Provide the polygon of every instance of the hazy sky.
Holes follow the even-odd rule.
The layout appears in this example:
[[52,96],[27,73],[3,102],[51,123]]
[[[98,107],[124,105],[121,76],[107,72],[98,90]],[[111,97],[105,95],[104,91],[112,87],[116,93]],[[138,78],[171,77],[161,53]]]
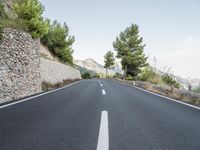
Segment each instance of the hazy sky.
[[165,66],[172,67],[172,72],[183,77],[200,78],[200,0],[124,0],[50,0],[41,0],[45,7],[44,17],[57,20],[61,22],[66,21],[70,29],[71,34],[75,35],[76,41],[73,46],[75,59],[83,59],[92,58],[103,65],[103,57],[107,50],[113,50],[112,44],[118,34],[127,27],[134,23],[138,24],[140,28],[140,34],[144,39],[144,43],[146,43],[145,52],[150,58],[151,63],[155,55],[157,61],[156,66],[161,69]]

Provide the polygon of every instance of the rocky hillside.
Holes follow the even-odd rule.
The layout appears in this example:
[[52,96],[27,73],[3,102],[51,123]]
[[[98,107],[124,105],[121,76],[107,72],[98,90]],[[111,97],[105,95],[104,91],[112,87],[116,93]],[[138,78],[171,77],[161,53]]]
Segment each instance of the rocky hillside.
[[[104,75],[106,74],[106,70],[103,65],[102,65],[98,63],[94,60],[90,58],[91,59],[81,60],[74,60],[74,63],[79,66],[87,69],[93,71],[98,74],[104,74]],[[117,64],[115,68],[111,69],[108,70],[108,74],[113,75],[116,73],[122,73],[122,71],[120,67],[120,64],[119,63],[115,63]]]

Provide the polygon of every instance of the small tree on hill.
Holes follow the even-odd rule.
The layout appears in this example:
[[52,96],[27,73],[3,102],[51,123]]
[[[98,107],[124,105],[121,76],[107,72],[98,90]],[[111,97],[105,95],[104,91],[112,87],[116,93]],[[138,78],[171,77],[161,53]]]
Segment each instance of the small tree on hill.
[[106,68],[106,77],[107,75],[107,69],[108,69],[114,65],[115,64],[115,60],[114,55],[112,51],[108,51],[105,55],[104,57],[104,61],[105,63],[104,68]]
[[113,48],[114,46],[115,51],[117,51],[117,57],[121,59],[122,66],[124,71],[124,78],[128,75],[126,74],[133,76],[133,77],[137,76],[140,71],[140,69],[146,65],[147,58],[143,52],[143,50],[145,46],[145,44],[142,44],[143,40],[143,38],[139,36],[139,29],[137,25],[136,24],[132,24],[131,26],[127,28],[122,32],[119,35],[113,43]]
[[69,29],[66,23],[65,22],[63,26],[55,20],[52,24],[51,24],[49,20],[47,21],[49,25],[49,30],[47,34],[45,34],[41,40],[43,44],[47,46],[50,51],[57,56],[58,56],[59,59],[72,65],[73,63],[73,59],[72,52],[73,54],[72,44],[73,44],[75,40],[74,36],[70,36],[69,33]]

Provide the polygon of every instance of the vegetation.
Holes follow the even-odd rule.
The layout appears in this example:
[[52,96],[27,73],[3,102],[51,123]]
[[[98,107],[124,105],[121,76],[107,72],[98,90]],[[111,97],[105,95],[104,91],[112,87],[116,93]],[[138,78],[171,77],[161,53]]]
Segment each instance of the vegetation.
[[179,89],[181,87],[179,83],[177,81],[167,74],[163,75],[162,76],[162,81],[167,85],[171,87],[178,88]]
[[113,78],[122,78],[122,75],[119,73],[115,73],[113,76]]
[[48,19],[49,30],[47,34],[45,34],[41,40],[43,44],[45,44],[51,52],[57,56],[58,56],[59,59],[72,65],[73,63],[73,59],[72,55],[73,51],[72,48],[72,44],[73,44],[75,40],[74,36],[70,36],[69,33],[69,29],[65,22],[63,26],[61,24],[56,21],[55,21],[51,24],[49,20]]
[[141,72],[138,76],[138,79],[142,81],[146,81],[152,83],[152,84],[161,85],[166,85],[172,87],[180,89],[179,88],[181,87],[179,83],[169,75],[167,73],[161,76],[154,68],[150,66],[147,66],[143,68]]
[[121,60],[122,65],[124,72],[124,78],[128,75],[135,77],[140,73],[142,67],[146,66],[147,65],[146,60],[147,62],[147,58],[143,52],[143,50],[145,46],[146,45],[142,44],[143,40],[143,38],[139,36],[139,28],[136,24],[132,24],[131,26],[127,28],[122,32],[119,35],[113,43],[113,48],[114,46],[115,51],[117,51],[117,57],[122,59]]
[[93,71],[89,70],[87,70],[87,69],[82,67],[75,64],[74,67],[80,71],[81,75],[82,78],[85,79],[96,78],[97,77],[98,79],[99,75]]
[[84,79],[91,79],[92,77],[89,72],[85,72],[81,74],[81,77]]
[[3,0],[0,0],[0,17],[1,19],[6,17],[7,16],[4,9]]
[[42,14],[44,10],[44,8],[42,4],[37,0],[16,0],[14,4],[14,10],[19,20],[23,20],[25,26],[27,27],[23,30],[29,32],[32,36],[34,38],[39,38],[43,37],[44,34],[48,32],[48,26],[47,22],[43,20]]
[[64,80],[61,82],[57,82],[59,83],[54,84],[47,82],[42,82],[42,91],[48,91],[54,89],[63,87],[76,81],[79,81],[77,80]]
[[125,80],[129,80],[130,81],[134,80],[134,77],[130,75],[128,75],[125,79]]
[[200,93],[200,86],[198,87],[197,87],[192,91]]
[[11,28],[28,32],[32,35],[33,38],[40,38],[48,31],[48,27],[46,22],[43,19],[42,14],[44,10],[44,8],[41,3],[37,0],[15,0],[13,5],[15,16],[11,16],[7,15],[4,9],[3,1],[1,0],[0,3],[0,20],[1,18],[0,27],[3,28]]
[[104,68],[106,68],[106,77],[107,75],[107,69],[108,69],[114,65],[115,64],[115,60],[114,55],[112,51],[108,51],[105,55],[104,57],[104,61],[105,63]]
[[2,37],[2,29],[5,28],[11,28],[24,31],[29,33],[31,34],[33,38],[37,38],[41,39],[42,43],[46,45],[52,53],[58,57],[59,59],[65,63],[73,64],[73,59],[72,52],[73,54],[72,45],[75,40],[73,36],[69,36],[69,31],[68,27],[65,22],[63,26],[61,26],[61,24],[56,21],[54,21],[51,25],[50,20],[45,20],[42,16],[43,10],[44,12],[44,7],[40,2],[39,0],[15,0],[13,6],[15,15],[13,16],[9,16],[6,14],[2,0],[0,0],[0,20],[1,18],[0,27],[0,41]]
[[142,81],[146,81],[151,83],[154,84],[162,84],[162,80],[160,75],[157,73],[155,69],[148,65],[149,66],[144,67],[141,72],[138,76],[138,79]]

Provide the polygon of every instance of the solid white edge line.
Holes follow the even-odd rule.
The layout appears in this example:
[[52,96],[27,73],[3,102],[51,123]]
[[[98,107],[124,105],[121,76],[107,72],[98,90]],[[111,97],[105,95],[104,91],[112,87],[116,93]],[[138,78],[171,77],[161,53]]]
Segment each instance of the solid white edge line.
[[102,89],[102,94],[105,95],[106,95],[106,93],[104,89]]
[[191,107],[196,109],[200,110],[200,107],[195,106],[181,101],[168,97],[155,93],[141,88],[133,85],[129,85],[124,83],[122,83],[118,81],[115,81],[118,83],[132,87],[140,90],[154,95],[167,99],[175,102],[178,103]]
[[109,136],[108,121],[108,112],[104,110],[105,111],[102,111],[101,115],[101,119],[99,133],[97,148],[97,150],[109,150]]
[[0,106],[0,109],[13,105],[27,101],[41,96],[54,92],[59,91],[57,90],[62,90],[63,89],[71,86],[80,82],[81,81],[77,81],[73,83],[63,87],[49,91],[48,91],[44,93],[39,94],[31,97],[27,98],[14,102]]

